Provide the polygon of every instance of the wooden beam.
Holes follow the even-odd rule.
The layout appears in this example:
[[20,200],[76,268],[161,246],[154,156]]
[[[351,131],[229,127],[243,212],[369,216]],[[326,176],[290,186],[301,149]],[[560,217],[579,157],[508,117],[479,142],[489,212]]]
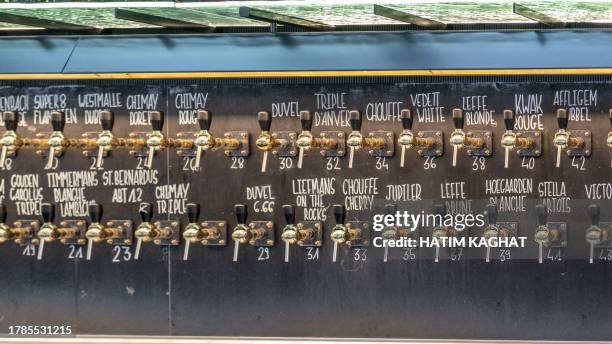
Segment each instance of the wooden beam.
[[441,22],[426,18],[403,11],[399,10],[390,7],[374,4],[374,14],[387,18],[406,23],[412,24],[421,27],[434,30],[446,29],[447,24]]
[[0,10],[0,22],[8,23],[52,30],[73,31],[102,31],[95,27],[77,24],[50,19],[5,12]]
[[296,17],[286,15],[266,10],[258,9],[246,6],[239,7],[239,15],[242,17],[267,22],[273,24],[277,24],[293,26],[304,28],[315,31],[325,31],[332,30],[334,27],[327,24]]
[[551,27],[564,27],[568,24],[565,22],[563,22],[527,7],[518,3],[513,3],[513,12],[516,14],[524,17],[538,22],[544,25]]
[[[212,31],[216,28],[206,23],[179,19],[168,16],[164,16],[146,12],[141,9],[129,8],[115,8],[115,18],[125,20],[131,21],[175,29],[195,29],[208,31]],[[177,11],[174,9],[166,9],[169,11]],[[198,14],[198,12],[190,11],[194,14]]]

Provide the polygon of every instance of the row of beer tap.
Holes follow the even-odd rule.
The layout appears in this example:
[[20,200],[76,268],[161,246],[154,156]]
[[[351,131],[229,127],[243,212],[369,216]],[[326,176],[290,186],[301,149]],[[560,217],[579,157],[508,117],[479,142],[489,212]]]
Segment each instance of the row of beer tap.
[[[194,158],[196,166],[200,166],[202,154],[207,151],[221,149],[228,157],[245,157],[250,154],[249,133],[245,131],[227,131],[220,137],[211,133],[212,113],[201,109],[196,115],[199,128],[197,132],[179,132],[174,139],[163,134],[164,112],[153,110],[150,114],[151,132],[131,132],[126,139],[113,135],[114,115],[111,111],[102,111],[100,115],[101,132],[84,132],[81,138],[69,138],[64,135],[65,115],[61,112],[51,112],[52,132],[38,133],[35,138],[20,137],[17,133],[18,117],[15,112],[3,112],[6,129],[1,138],[0,169],[4,165],[6,158],[15,156],[20,148],[35,148],[38,154],[47,159],[46,168],[52,167],[55,158],[59,158],[68,147],[82,148],[84,155],[96,158],[96,166],[101,169],[104,160],[116,148],[128,148],[133,155],[145,158],[144,167],[151,168],[156,154],[163,148],[176,148],[179,156]],[[403,130],[396,141],[394,131],[376,130],[364,135],[361,130],[362,116],[360,111],[349,111],[351,131],[348,135],[340,130],[321,131],[317,137],[312,133],[313,117],[310,111],[300,111],[301,132],[287,131],[271,131],[272,118],[269,112],[258,112],[258,120],[261,131],[255,142],[256,147],[263,151],[262,172],[266,170],[269,152],[278,157],[298,157],[297,167],[301,168],[304,155],[317,149],[323,157],[342,157],[349,153],[348,167],[352,169],[355,151],[365,150],[373,157],[392,157],[395,152],[395,142],[401,148],[400,167],[405,166],[405,154],[408,149],[414,148],[421,157],[441,157],[444,152],[443,132],[439,130],[420,130],[413,132],[413,112],[408,109],[402,109],[400,117]],[[450,134],[449,142],[453,149],[452,166],[457,166],[458,151],[463,148],[470,157],[490,157],[493,153],[493,133],[488,130],[464,130],[464,112],[456,107],[451,113],[455,130]],[[543,133],[539,130],[515,130],[515,112],[506,109],[503,113],[505,129],[500,141],[505,153],[504,166],[508,169],[511,151],[515,151],[519,157],[539,157],[542,153]],[[559,108],[556,113],[558,128],[552,141],[557,148],[556,167],[560,167],[563,150],[570,157],[589,157],[592,152],[592,132],[588,130],[568,130],[568,110]],[[612,129],[606,139],[607,146],[612,150]],[[608,114],[612,125],[612,108]]]
[[[234,209],[236,224],[230,234],[226,220],[200,220],[200,205],[196,203],[186,204],[187,225],[181,229],[181,221],[176,219],[153,221],[153,204],[141,203],[139,210],[141,223],[134,229],[133,220],[123,219],[102,221],[103,211],[102,205],[95,203],[89,205],[89,221],[79,219],[59,221],[59,225],[55,225],[55,206],[51,203],[42,203],[41,208],[42,221],[21,219],[16,220],[11,227],[6,224],[6,205],[0,204],[0,243],[12,241],[19,245],[38,245],[37,258],[42,259],[45,244],[57,241],[66,245],[86,245],[86,259],[90,261],[94,244],[104,242],[110,245],[131,246],[135,242],[134,259],[139,260],[141,248],[144,243],[152,243],[159,246],[178,246],[184,240],[183,260],[188,260],[191,245],[199,244],[205,246],[227,246],[228,233],[234,243],[233,262],[238,261],[240,246],[247,244],[257,247],[270,247],[275,245],[275,224],[272,220],[247,221],[248,209],[245,204],[235,204]],[[369,221],[346,221],[346,210],[343,204],[332,205],[334,221],[329,236],[333,244],[332,261],[336,263],[340,244],[351,248],[369,247],[374,237]],[[285,244],[284,261],[289,262],[291,244],[303,247],[322,247],[324,237],[324,223],[320,221],[296,221],[294,205],[282,205],[285,223],[280,237]],[[532,238],[538,246],[538,261],[542,264],[544,248],[567,248],[568,231],[566,222],[548,222],[547,208],[542,204],[536,206],[537,224]],[[591,223],[585,230],[585,239],[589,247],[589,262],[593,263],[595,249],[612,249],[612,222],[600,222],[600,205],[592,204],[586,209]],[[486,208],[488,223],[479,234],[489,242],[492,238],[499,239],[518,238],[518,222],[499,222],[496,204],[489,204]],[[380,233],[380,238],[389,241],[405,238],[417,241],[424,233],[407,228],[387,226]],[[438,239],[462,237],[470,235],[469,231],[447,226],[440,221],[431,230],[429,237]],[[447,212],[444,203],[433,205],[432,214],[444,217]],[[385,215],[395,216],[398,212],[396,204],[386,204]],[[489,263],[491,256],[491,247],[487,243],[485,260]],[[434,262],[438,262],[440,257],[440,246],[436,246]],[[385,263],[388,257],[388,245],[383,245]]]

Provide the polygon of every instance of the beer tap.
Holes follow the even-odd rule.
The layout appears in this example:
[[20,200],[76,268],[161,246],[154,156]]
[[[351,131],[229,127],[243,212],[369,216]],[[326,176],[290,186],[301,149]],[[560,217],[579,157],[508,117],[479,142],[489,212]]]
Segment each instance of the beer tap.
[[19,148],[22,146],[23,142],[18,136],[16,132],[18,125],[18,117],[17,113],[10,111],[5,111],[3,114],[3,120],[5,124],[6,130],[0,139],[0,145],[2,146],[0,156],[0,169],[4,168],[6,158],[15,156]]
[[345,225],[345,221],[346,213],[345,206],[341,204],[333,204],[333,210],[335,221],[335,225],[332,230],[331,238],[334,243],[333,248],[333,252],[332,261],[335,262],[337,261],[337,255],[338,245],[345,243],[348,239],[348,229]]
[[103,215],[103,207],[99,204],[95,203],[88,206],[88,211],[89,217],[91,222],[85,234],[87,239],[87,243],[86,260],[90,260],[93,247],[93,243],[97,243],[109,237],[114,236],[120,237],[121,233],[114,233],[110,230],[106,229],[101,223],[102,213]]
[[[442,204],[435,204],[433,207],[433,214],[437,216],[439,215],[441,219],[439,226],[434,227],[432,231],[432,237],[437,239],[440,238],[445,238],[450,236],[450,231],[448,227],[444,226],[444,218],[447,212],[445,204],[441,203]],[[437,263],[439,262],[440,248],[438,243],[435,248],[435,255],[434,262]]]
[[186,210],[189,223],[188,224],[183,232],[183,238],[186,242],[183,258],[183,260],[188,260],[188,255],[191,244],[200,243],[205,246],[226,246],[226,221],[205,220],[199,224],[200,210],[200,205],[197,203],[188,203],[186,206]]
[[135,252],[134,259],[138,260],[141,247],[143,241],[146,242],[152,241],[153,239],[154,226],[151,222],[153,215],[153,205],[150,203],[142,203],[139,210],[139,214],[141,218],[141,223],[138,227],[134,234],[137,240],[137,243]]
[[55,216],[55,208],[54,204],[50,203],[42,203],[41,208],[42,224],[37,234],[39,241],[39,246],[37,258],[38,260],[42,259],[45,242],[52,242],[56,240],[60,235],[57,228],[53,223]]
[[[201,110],[197,112],[197,120],[200,130],[197,135],[194,141],[194,145],[196,149],[195,165],[199,167],[202,153],[215,147],[216,141],[212,134],[209,131],[211,125],[212,119],[212,114],[205,110]],[[190,239],[188,240],[186,244],[186,250],[188,253],[188,247]],[[199,215],[199,204],[198,206],[198,217]],[[187,253],[184,258],[186,261]],[[192,224],[190,216],[190,224]],[[192,210],[196,210],[194,207]],[[238,145],[236,142],[236,146]],[[188,214],[189,217],[189,211]]]
[[215,137],[210,131],[210,127],[212,123],[212,112],[205,110],[198,110],[196,116],[198,121],[198,125],[200,129],[194,136],[195,136],[193,140],[184,140],[190,142],[189,146],[195,149],[195,165],[200,167],[200,162],[204,153],[211,150],[222,149],[225,151],[225,155],[230,156],[244,156],[248,155],[248,134],[245,132],[228,132],[223,135],[223,137]]
[[261,130],[260,134],[256,140],[256,144],[257,148],[263,151],[262,165],[261,170],[262,173],[266,171],[268,157],[269,151],[277,155],[280,150],[284,150],[289,147],[289,152],[283,153],[283,156],[295,156],[295,147],[291,145],[295,142],[295,132],[283,132],[287,135],[278,135],[282,132],[272,133],[270,131],[272,118],[269,112],[262,111],[258,113],[258,122]]
[[522,137],[522,133],[514,131],[515,119],[515,115],[514,111],[510,110],[504,110],[503,113],[504,121],[506,130],[501,139],[501,144],[504,148],[505,152],[504,167],[507,168],[509,167],[509,154],[511,150],[518,149],[529,149],[534,146],[535,142],[532,138],[526,137]]
[[453,147],[453,155],[452,166],[456,168],[458,149],[465,147],[469,150],[484,148],[485,142],[482,138],[469,135],[463,130],[464,124],[464,114],[462,109],[458,108],[454,108],[452,111],[453,122],[455,130],[451,134],[450,139],[450,143]]
[[101,224],[102,210],[102,206],[96,203],[88,205],[88,212],[91,222],[86,232],[86,236],[88,243],[87,245],[86,260],[91,260],[91,254],[94,242],[98,242],[102,240],[106,237],[105,229]]
[[571,132],[567,130],[569,120],[567,110],[565,109],[557,109],[557,119],[559,130],[555,134],[553,140],[554,145],[557,147],[556,166],[558,168],[560,167],[561,155],[563,149],[568,148],[580,148],[584,146],[585,142],[583,138],[578,136],[574,136]]
[[299,149],[298,168],[302,168],[303,157],[306,152],[312,149],[321,149],[321,153],[325,156],[325,152],[339,148],[339,140],[333,137],[324,136],[320,137],[316,137],[311,133],[313,122],[311,111],[304,110],[299,112],[302,130],[297,139],[296,144]]
[[548,216],[546,206],[542,204],[536,205],[537,222],[538,224],[535,234],[535,240],[538,245],[538,262],[541,264],[543,261],[543,247],[549,247],[556,236],[555,231],[548,226],[547,218]]
[[30,221],[18,220],[14,223],[15,227],[13,228],[6,224],[7,212],[7,208],[5,204],[0,203],[0,244],[13,240],[16,245],[25,245],[28,243],[35,243],[39,241],[37,239],[31,240],[34,233],[34,228],[39,228],[39,221],[37,220]]
[[86,147],[91,145],[93,149],[97,148],[96,153],[96,168],[102,168],[104,158],[109,155],[114,146],[121,146],[125,144],[124,140],[116,138],[112,132],[114,125],[114,114],[110,111],[102,111],[100,114],[100,123],[102,130],[95,140],[91,140],[85,139],[86,143]]
[[400,117],[403,129],[401,133],[398,138],[398,144],[401,148],[400,163],[400,167],[404,167],[405,157],[406,150],[412,148],[414,144],[415,138],[413,133],[411,129],[413,124],[413,118],[411,110],[407,109],[403,109],[400,113]]
[[498,216],[498,212],[496,204],[491,203],[487,205],[486,212],[488,219],[488,224],[485,228],[483,233],[483,237],[487,240],[486,255],[485,261],[488,263],[490,262],[490,254],[491,250],[490,243],[490,239],[495,238],[501,238],[508,237],[508,232],[506,229],[499,226],[497,220]]
[[347,139],[347,144],[349,147],[349,163],[348,167],[351,168],[353,167],[353,163],[355,150],[362,148],[364,138],[360,131],[362,124],[362,116],[360,112],[356,110],[349,111],[349,118],[351,129],[352,130]]
[[196,243],[202,240],[204,236],[204,234],[201,227],[198,223],[200,215],[200,205],[197,203],[190,203],[186,205],[186,211],[189,223],[188,223],[183,232],[183,237],[185,240],[185,247],[183,256],[183,260],[188,260],[189,251],[191,243]]
[[249,229],[246,224],[248,213],[247,206],[244,204],[236,204],[234,207],[235,217],[236,215],[237,224],[233,231],[231,236],[234,241],[233,261],[236,262],[238,261],[238,253],[240,244],[244,244],[250,241],[252,233]]
[[169,142],[162,132],[164,124],[164,113],[160,111],[151,111],[149,117],[152,129],[152,132],[133,132],[129,134],[129,138],[125,141],[125,145],[133,149],[130,153],[139,157],[143,156],[147,158],[144,163],[145,167],[150,169],[152,167],[153,159],[156,153],[163,148],[169,146]]
[[[386,226],[381,233],[381,237],[384,243],[384,250],[383,261],[387,263],[388,257],[388,249],[389,247],[387,242],[390,240],[395,240],[398,235],[398,230],[396,226]],[[385,217],[390,215],[395,218],[397,212],[397,208],[395,204],[386,204],[385,207]]]
[[[611,130],[608,134],[607,139],[607,145],[610,149],[610,155],[611,157],[610,162],[610,166],[612,169],[612,129]],[[610,126],[612,127],[612,108],[610,109],[609,110],[609,114]]]
[[407,150],[414,147],[421,150],[426,149],[430,149],[434,148],[435,144],[434,139],[427,137],[423,137],[415,136],[411,129],[413,125],[413,115],[411,109],[404,109],[400,111],[400,117],[403,129],[398,138],[398,144],[401,148],[400,163],[400,167],[405,167],[405,154]]
[[10,237],[14,242],[16,244],[21,246],[29,244],[37,244],[40,240],[34,237],[40,227],[40,220],[17,220],[13,223],[14,227],[9,228],[10,233],[5,233],[5,237]]
[[311,111],[304,110],[299,112],[302,131],[298,136],[296,144],[297,144],[299,151],[298,164],[298,168],[301,169],[304,155],[305,151],[309,150],[312,148],[317,147],[320,143],[319,139],[314,137],[311,132],[313,121]]
[[283,230],[281,237],[285,244],[285,262],[289,262],[289,253],[290,245],[296,243],[299,239],[299,234],[297,228],[295,224],[295,209],[293,205],[284,205],[282,206],[284,217],[285,217],[286,225]]
[[0,244],[8,241],[12,239],[14,235],[10,227],[6,224],[7,210],[5,205],[0,203]]
[[61,243],[67,245],[81,245],[85,244],[84,233],[85,235],[85,221],[81,220],[65,220],[61,221],[59,226],[55,226],[53,223],[55,215],[55,206],[51,203],[45,203],[41,205],[41,214],[43,219],[43,223],[38,232],[39,245],[38,260],[42,259],[43,251],[45,242],[51,242],[57,240]]
[[256,145],[263,153],[261,172],[265,172],[267,164],[268,157],[268,153],[274,148],[277,143],[276,141],[269,132],[271,125],[272,118],[269,112],[258,112],[258,121],[261,131],[259,136],[256,141]]
[[[349,168],[353,167],[354,154],[356,150],[363,149],[369,150],[370,155],[377,156],[392,156],[393,152],[393,136],[392,132],[380,131],[372,132],[366,137],[361,133],[362,119],[362,115],[360,111],[356,110],[349,111],[349,121],[352,130],[347,139],[347,144],[350,148],[349,153]],[[390,139],[390,142],[387,142],[386,138]],[[380,153],[374,153],[376,152],[380,151]]]
[[101,221],[103,214],[103,209],[102,205],[95,203],[89,205],[88,212],[90,220],[90,224],[87,228],[85,235],[87,242],[87,246],[86,259],[90,261],[93,248],[93,244],[105,241],[110,245],[131,245],[132,241],[131,237],[132,233],[132,221],[128,220],[114,220],[108,221],[106,225],[103,225]]
[[152,241],[157,242],[161,239],[167,239],[173,236],[173,231],[170,227],[166,226],[159,228],[151,222],[153,215],[153,204],[149,203],[142,203],[140,206],[139,213],[142,221],[135,232],[134,235],[137,239],[136,247],[134,257],[138,261],[142,243],[151,242]]
[[164,124],[164,113],[160,111],[152,111],[150,114],[150,120],[152,128],[152,132],[148,134],[148,136],[145,144],[147,148],[147,158],[144,165],[150,169],[152,166],[153,159],[156,153],[157,152],[168,145],[168,141],[167,140],[162,132]]
[[295,213],[295,207],[292,205],[283,205],[283,211],[286,223],[286,225],[282,232],[281,238],[285,243],[285,262],[289,262],[289,251],[290,245],[295,244],[307,247],[319,247],[322,243],[321,239],[322,235],[322,224],[317,221],[303,221],[296,224]]
[[597,204],[592,204],[588,206],[588,214],[591,221],[591,225],[587,228],[585,236],[586,240],[589,245],[589,263],[593,265],[594,259],[594,247],[610,240],[609,228],[605,228],[600,227],[600,208]]
[[51,113],[51,123],[53,130],[48,139],[45,145],[49,148],[48,156],[48,160],[45,169],[51,169],[53,166],[53,161],[55,157],[60,157],[69,145],[69,141],[65,137],[63,133],[66,121],[64,112],[55,111]]

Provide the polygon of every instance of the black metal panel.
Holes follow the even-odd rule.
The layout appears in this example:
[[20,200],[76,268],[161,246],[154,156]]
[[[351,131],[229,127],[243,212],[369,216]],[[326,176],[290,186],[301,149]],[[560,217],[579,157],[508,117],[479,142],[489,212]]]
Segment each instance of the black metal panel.
[[[0,87],[0,97],[28,94],[29,107],[22,109],[28,125],[17,132],[28,137],[51,128],[36,113],[50,109],[35,109],[35,95],[64,94],[67,103],[57,106],[75,110],[78,123],[67,123],[66,134],[75,139],[84,132],[100,130],[94,120],[85,125],[85,109],[78,105],[79,94],[119,92],[122,105],[113,109],[116,114],[115,135],[125,137],[132,131],[150,130],[147,125],[130,124],[130,111],[161,109],[167,113],[165,133],[174,138],[177,132],[197,130],[196,124],[179,124],[181,111],[194,110],[193,104],[179,110],[177,93],[206,94],[205,107],[215,114],[211,130],[217,136],[228,130],[247,130],[251,135],[252,155],[245,160],[243,169],[220,151],[204,154],[200,171],[184,171],[186,160],[177,157],[174,150],[165,150],[153,161],[156,178],[141,186],[107,185],[116,170],[138,170],[138,161],[125,150],[116,150],[104,163],[104,170],[90,170],[91,161],[73,147],[59,160],[58,171],[43,171],[44,161],[31,150],[22,150],[12,162],[11,170],[0,171],[4,186],[3,200],[9,208],[8,222],[37,215],[17,215],[10,185],[13,176],[37,173],[45,201],[55,202],[55,191],[48,188],[48,174],[63,171],[95,171],[99,185],[85,188],[82,203],[95,200],[105,206],[104,220],[130,218],[138,225],[138,202],[153,202],[157,212],[164,202],[159,186],[190,183],[186,199],[177,198],[178,209],[155,215],[155,219],[180,219],[185,226],[184,201],[196,201],[202,205],[202,220],[226,220],[231,228],[235,225],[233,204],[243,202],[249,206],[249,220],[273,220],[276,225],[276,245],[267,252],[248,245],[241,247],[238,263],[232,263],[232,247],[192,247],[189,261],[182,261],[183,246],[166,248],[144,243],[140,260],[121,261],[125,251],[116,251],[105,244],[96,244],[92,260],[67,259],[71,249],[56,242],[47,244],[42,262],[21,254],[24,250],[9,242],[0,246],[0,305],[0,332],[5,333],[11,324],[71,324],[77,334],[342,337],[610,340],[612,321],[610,263],[607,250],[596,250],[604,258],[588,265],[588,248],[583,235],[589,223],[585,208],[590,204],[601,205],[603,221],[612,221],[611,199],[587,199],[585,184],[610,182],[610,150],[604,143],[610,128],[608,113],[612,91],[612,82],[520,82],[454,83],[362,82],[334,84],[252,82],[184,85],[176,80],[134,82],[125,81],[71,82],[72,86],[28,87]],[[372,209],[348,212],[347,220],[372,221],[372,215],[383,210],[387,184],[421,184],[422,193],[419,201],[397,202],[399,210],[430,211],[432,203],[439,202],[442,183],[462,181],[474,213],[482,211],[493,195],[485,193],[485,179],[528,178],[534,182],[534,191],[526,195],[525,211],[500,212],[500,221],[518,221],[520,235],[528,236],[527,247],[512,252],[513,261],[484,263],[483,248],[465,248],[461,260],[432,262],[433,249],[417,249],[416,260],[403,261],[404,250],[390,250],[390,262],[382,263],[383,249],[369,247],[363,262],[358,251],[341,248],[339,263],[331,263],[331,204],[346,202],[341,182],[351,178],[378,178],[379,194],[374,196]],[[267,173],[260,173],[262,153],[252,145],[258,133],[256,111],[272,111],[272,104],[296,101],[300,110],[318,111],[315,93],[344,93],[346,109],[367,110],[370,103],[403,102],[399,107],[414,107],[411,96],[427,92],[439,92],[439,106],[446,121],[431,123],[415,120],[415,130],[442,130],[445,134],[445,152],[434,169],[425,169],[425,160],[409,150],[407,168],[400,169],[398,156],[386,160],[389,169],[376,169],[377,160],[364,152],[357,153],[354,169],[347,169],[347,157],[338,161],[339,170],[328,170],[327,161],[315,152],[306,156],[304,169],[281,169],[280,160],[270,156]],[[334,194],[324,196],[325,238],[318,259],[310,261],[304,248],[292,247],[290,263],[284,263],[280,230],[284,224],[280,205],[296,203],[295,180],[316,177],[336,178]],[[535,160],[533,169],[521,167],[521,161],[513,155],[510,169],[503,169],[503,151],[498,142],[503,131],[501,111],[516,108],[515,94],[541,94],[544,132],[544,156]],[[555,90],[597,89],[597,103],[588,107],[590,121],[572,121],[569,128],[593,130],[593,155],[576,167],[565,157],[561,169],[554,168],[555,149],[551,138],[557,127],[553,114]],[[494,155],[485,161],[485,170],[473,170],[474,159],[461,152],[459,165],[452,169],[448,135],[452,130],[449,109],[462,105],[462,96],[483,95],[497,125],[467,124],[465,128],[493,130]],[[537,264],[537,246],[533,241],[536,215],[533,206],[549,196],[539,195],[537,185],[542,181],[564,182],[571,212],[551,212],[550,221],[567,221],[569,230],[568,248],[563,251],[562,260]],[[275,212],[256,212],[254,199],[247,199],[247,187],[271,186]],[[399,133],[401,127],[395,116],[381,121],[364,120],[363,132],[382,129]],[[272,130],[301,130],[294,111],[273,119]],[[127,108],[128,96],[156,94],[158,99],[148,108]],[[322,124],[323,115],[318,115],[314,130],[349,130],[346,125]],[[134,191],[134,198],[127,201],[113,199],[122,186]],[[57,220],[87,217],[57,213]],[[58,211],[73,209],[58,201]],[[298,221],[303,218],[303,207],[298,207]]]

